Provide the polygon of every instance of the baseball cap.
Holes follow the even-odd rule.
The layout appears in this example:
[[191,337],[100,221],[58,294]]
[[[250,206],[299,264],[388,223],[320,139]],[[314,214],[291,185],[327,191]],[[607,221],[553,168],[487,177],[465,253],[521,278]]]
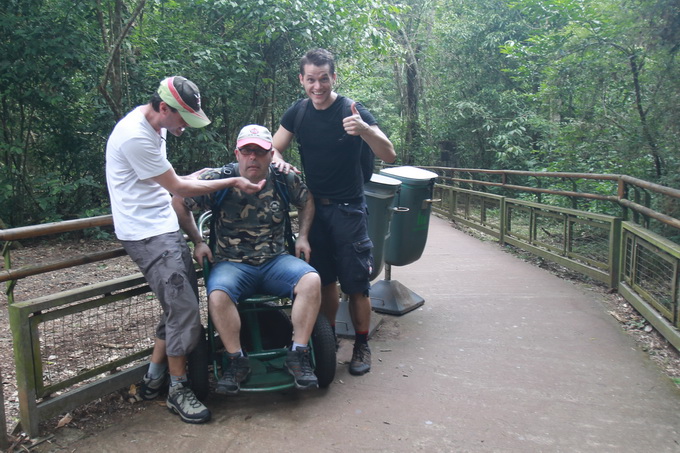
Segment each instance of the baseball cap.
[[158,93],[163,101],[172,107],[178,110],[182,117],[190,127],[197,128],[205,127],[211,122],[201,108],[201,100],[198,87],[192,81],[180,76],[173,76],[165,79],[161,82],[158,89]]
[[272,135],[268,129],[259,125],[252,124],[242,128],[238,136],[236,146],[239,148],[249,144],[255,144],[267,150],[271,149],[273,145]]

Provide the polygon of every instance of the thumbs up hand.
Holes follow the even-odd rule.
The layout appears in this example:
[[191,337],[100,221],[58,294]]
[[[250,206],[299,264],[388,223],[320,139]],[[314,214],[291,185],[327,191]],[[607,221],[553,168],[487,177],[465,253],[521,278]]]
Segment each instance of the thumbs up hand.
[[352,115],[347,117],[343,119],[343,126],[347,134],[355,136],[360,135],[364,132],[368,130],[370,126],[365,122],[363,120],[356,107],[356,102],[354,102],[351,107],[351,111]]
[[351,106],[351,111],[353,115],[359,115],[359,114],[358,110],[356,106],[356,102],[353,102]]

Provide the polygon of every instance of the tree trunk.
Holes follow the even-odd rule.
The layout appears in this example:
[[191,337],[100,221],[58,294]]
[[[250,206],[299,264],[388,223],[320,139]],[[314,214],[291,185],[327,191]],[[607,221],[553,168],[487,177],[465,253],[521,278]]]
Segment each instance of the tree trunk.
[[406,69],[406,132],[405,149],[409,159],[404,163],[413,164],[413,152],[416,151],[419,134],[418,111],[419,94],[418,96],[419,78],[418,66],[415,55],[409,52]]
[[405,69],[406,85],[403,101],[404,105],[404,124],[405,128],[403,149],[402,152],[402,163],[407,164],[412,164],[414,160],[413,157],[417,153],[419,133],[418,111],[420,82],[420,77],[417,57],[419,49],[419,45],[413,46],[405,30],[401,30],[400,36],[403,44],[406,50],[406,65]]
[[663,172],[663,161],[658,152],[658,147],[652,135],[647,121],[646,112],[642,105],[642,100],[639,76],[640,67],[635,54],[631,54],[629,57],[629,64],[631,69],[633,80],[636,104],[637,111],[639,116],[642,128],[643,136],[649,147],[654,162],[656,177],[658,178],[662,176]]
[[[107,48],[109,52],[109,58],[105,69],[99,84],[98,89],[113,112],[116,121],[122,118],[124,111],[122,103],[123,83],[121,56],[120,48],[123,41],[137,18],[141,13],[147,0],[139,0],[127,23],[123,26],[123,12],[125,9],[124,0],[115,0],[113,15],[110,21],[112,27],[110,34],[106,33],[104,21],[100,18],[100,24],[103,28],[102,33],[104,37],[109,36],[104,44]],[[106,89],[109,84],[111,85],[111,93]]]

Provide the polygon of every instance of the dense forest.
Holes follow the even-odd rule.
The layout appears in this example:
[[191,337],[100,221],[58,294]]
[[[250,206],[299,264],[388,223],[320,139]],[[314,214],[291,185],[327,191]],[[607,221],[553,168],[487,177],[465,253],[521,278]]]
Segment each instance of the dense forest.
[[109,213],[104,174],[104,147],[115,122],[136,105],[146,103],[162,77],[181,74],[195,81],[201,90],[204,109],[213,122],[208,128],[187,131],[181,139],[169,138],[169,157],[180,174],[229,161],[236,133],[245,123],[261,123],[275,130],[283,111],[303,94],[297,78],[299,58],[311,47],[327,47],[337,56],[338,92],[363,102],[374,114],[397,148],[399,164],[625,174],[672,187],[680,188],[680,67],[677,58],[680,48],[680,7],[677,0],[405,0],[399,4],[380,0],[70,0],[3,0],[0,9],[0,100],[2,133],[0,137],[0,229]]

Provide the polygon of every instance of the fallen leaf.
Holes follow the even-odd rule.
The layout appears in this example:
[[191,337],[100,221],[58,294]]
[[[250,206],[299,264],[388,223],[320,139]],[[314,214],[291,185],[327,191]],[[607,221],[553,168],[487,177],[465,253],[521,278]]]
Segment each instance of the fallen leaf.
[[60,419],[57,425],[57,428],[60,428],[66,425],[72,421],[72,415],[69,413],[68,412],[65,416]]

